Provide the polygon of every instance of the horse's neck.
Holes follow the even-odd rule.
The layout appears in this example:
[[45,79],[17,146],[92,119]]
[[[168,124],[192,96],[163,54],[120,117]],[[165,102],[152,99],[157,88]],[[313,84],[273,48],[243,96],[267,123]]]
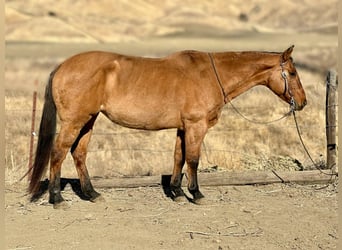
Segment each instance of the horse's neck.
[[231,100],[238,96],[249,89],[257,85],[265,85],[270,75],[271,71],[275,66],[279,64],[279,55],[272,53],[246,52],[237,53],[233,52],[229,52],[225,53],[219,53],[215,55],[216,67],[222,83],[224,91],[226,95],[226,99]]

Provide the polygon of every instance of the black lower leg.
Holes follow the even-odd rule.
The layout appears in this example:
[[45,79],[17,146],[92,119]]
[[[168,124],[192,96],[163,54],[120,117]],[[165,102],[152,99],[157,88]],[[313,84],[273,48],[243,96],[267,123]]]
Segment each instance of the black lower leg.
[[194,201],[198,200],[199,199],[204,198],[204,196],[199,190],[198,185],[194,186],[189,186],[188,191],[189,189],[189,191],[193,196]]
[[189,161],[188,164],[188,177],[189,179],[188,188],[189,192],[193,195],[194,202],[195,201],[204,197],[204,196],[199,190],[199,188],[197,176],[198,160],[194,161]]
[[49,188],[49,203],[54,204],[60,203],[64,201],[63,197],[61,195],[61,189],[60,176],[56,176],[55,179],[51,180],[50,179]]
[[172,194],[172,198],[174,199],[178,197],[185,196],[184,192],[181,187],[182,179],[182,174],[179,175],[170,181],[170,186]]
[[86,199],[92,201],[99,197],[100,195],[100,193],[96,192],[93,187],[89,179],[89,177],[85,182],[83,186],[82,187],[82,191],[85,198]]

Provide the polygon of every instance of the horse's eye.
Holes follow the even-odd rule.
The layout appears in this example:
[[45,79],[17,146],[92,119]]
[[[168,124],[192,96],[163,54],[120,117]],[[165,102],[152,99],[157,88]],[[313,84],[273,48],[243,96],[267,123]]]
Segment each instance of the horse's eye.
[[296,76],[296,72],[289,72],[290,76]]

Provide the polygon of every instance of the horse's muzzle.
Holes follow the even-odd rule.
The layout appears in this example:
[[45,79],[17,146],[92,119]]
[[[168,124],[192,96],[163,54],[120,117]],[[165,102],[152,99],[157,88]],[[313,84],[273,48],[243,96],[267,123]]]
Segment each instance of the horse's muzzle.
[[306,105],[307,104],[307,100],[306,99],[300,104],[298,104],[295,100],[294,105],[294,110],[299,111],[303,109]]

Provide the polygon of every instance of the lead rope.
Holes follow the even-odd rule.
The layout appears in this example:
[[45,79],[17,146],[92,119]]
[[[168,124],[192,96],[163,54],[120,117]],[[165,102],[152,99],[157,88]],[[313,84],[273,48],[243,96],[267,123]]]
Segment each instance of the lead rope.
[[233,105],[229,99],[228,99],[230,104],[236,113],[237,113],[244,119],[252,123],[257,124],[267,125],[270,124],[277,122],[287,117],[291,114],[293,110],[291,106],[290,109],[287,113],[286,113],[280,117],[276,119],[268,121],[261,121],[253,120],[249,118],[244,115]]
[[281,117],[277,119],[270,121],[265,122],[253,120],[248,118],[244,115],[233,105],[231,101],[225,93],[224,89],[217,71],[214,60],[212,57],[211,53],[208,53],[217,81],[220,86],[221,89],[224,97],[224,101],[225,105],[227,103],[226,98],[236,113],[238,114],[244,119],[252,123],[261,124],[268,124],[276,122],[281,120],[292,114],[293,114],[294,119],[298,136],[303,147],[306,153],[316,169],[318,169],[322,174],[331,176],[332,179],[333,177],[334,176],[338,177],[338,173],[325,173],[322,168],[321,168],[315,163],[308,150],[301,136],[299,126],[296,117],[295,110],[295,106],[294,99],[292,95],[291,91],[288,86],[288,82],[286,74],[284,70],[284,63],[280,63],[281,69],[281,75],[284,80],[285,87],[283,95],[285,95],[287,91],[291,97],[290,104],[290,110]]
[[304,142],[300,133],[300,131],[295,111],[293,109],[293,116],[295,123],[298,136],[303,147],[305,151],[312,163],[315,168],[321,172],[319,173],[321,173],[325,175],[331,176],[331,180],[333,177],[334,176],[338,177],[338,173],[334,173],[331,169],[332,173],[325,173],[321,167],[315,163],[308,150]]
[[288,85],[288,82],[286,74],[284,70],[284,63],[281,63],[281,67],[282,73],[281,73],[283,80],[284,78],[285,85],[285,89],[283,94],[284,98],[287,90],[291,98],[290,105],[291,108],[290,113],[292,113],[295,122],[297,133],[304,150],[315,168],[321,172],[322,174],[331,176],[332,179],[333,177],[334,176],[338,176],[338,174],[333,172],[333,171],[331,168],[332,173],[325,173],[321,167],[315,163],[306,146],[301,135],[295,111],[294,106],[295,105],[293,96],[290,89]]

